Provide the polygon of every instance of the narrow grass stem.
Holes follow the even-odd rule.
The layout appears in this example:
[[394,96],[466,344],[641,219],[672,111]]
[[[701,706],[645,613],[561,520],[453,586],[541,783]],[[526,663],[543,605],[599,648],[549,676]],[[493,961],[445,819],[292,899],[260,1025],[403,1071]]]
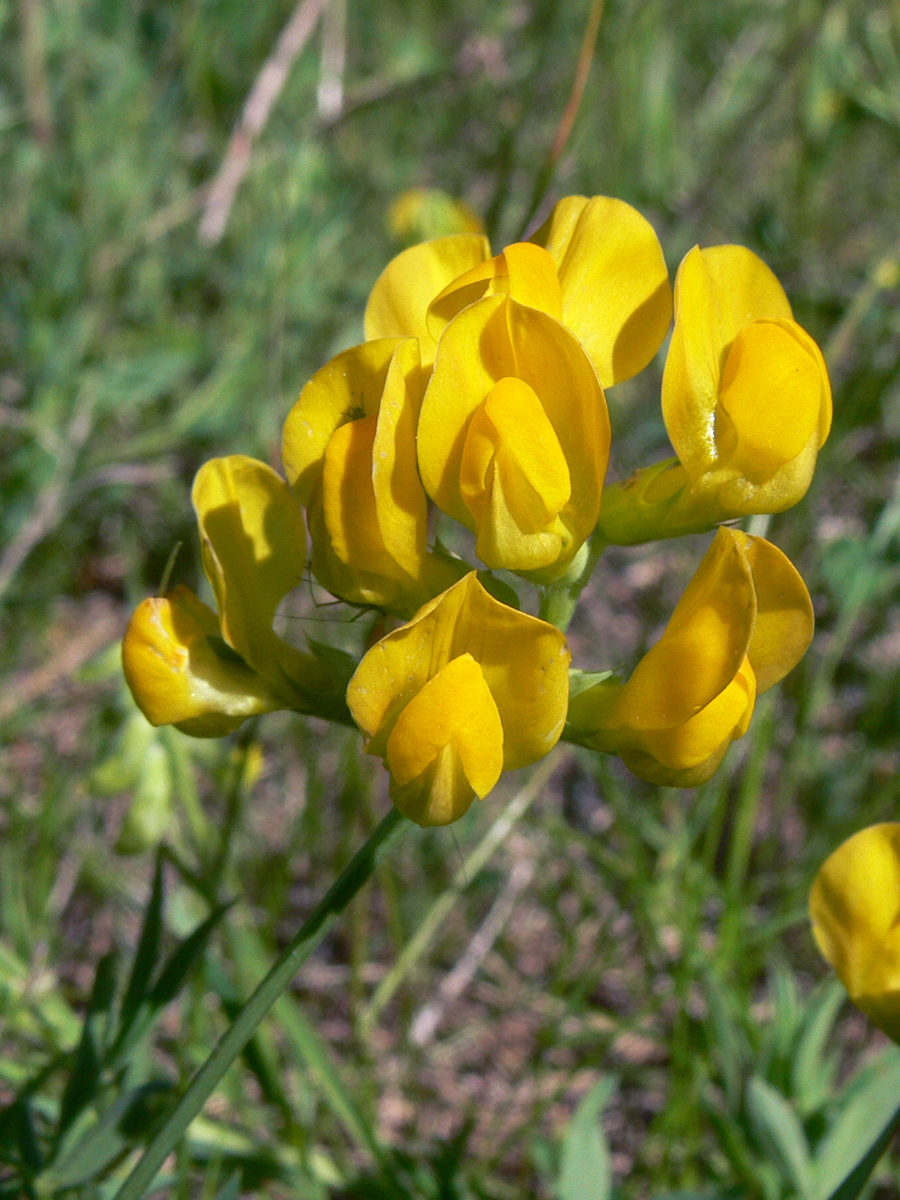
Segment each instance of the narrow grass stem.
[[361,1013],[360,1026],[364,1036],[368,1036],[397,990],[419,961],[458,900],[508,836],[513,828],[540,794],[560,761],[558,750],[544,759],[524,786],[518,791],[456,873],[451,884],[439,896],[419,923],[415,933],[377,988],[367,1008]]
[[188,1088],[181,1100],[115,1196],[115,1200],[141,1200],[162,1165],[179,1143],[191,1122],[199,1113],[229,1068],[241,1053],[262,1021],[339,916],[372,875],[379,863],[410,825],[397,809],[392,809],[362,846],[294,937],[240,1011]]

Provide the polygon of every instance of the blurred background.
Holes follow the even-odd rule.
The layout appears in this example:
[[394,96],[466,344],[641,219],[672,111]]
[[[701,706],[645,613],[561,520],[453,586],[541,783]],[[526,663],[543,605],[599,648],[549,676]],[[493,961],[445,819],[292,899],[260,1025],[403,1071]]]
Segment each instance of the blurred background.
[[[538,216],[563,194],[612,194],[638,207],[657,228],[672,274],[691,245],[741,242],[765,258],[830,362],[836,422],[806,501],[768,524],[768,535],[795,560],[813,592],[819,631],[803,665],[759,705],[751,730],[713,781],[692,793],[650,788],[601,756],[565,751],[540,789],[512,776],[455,828],[412,835],[308,966],[214,1099],[166,1176],[171,1196],[396,1197],[377,1177],[387,1155],[417,1196],[602,1198],[572,1182],[579,1152],[625,1196],[811,1197],[808,1165],[864,1088],[898,1084],[896,1061],[828,979],[807,931],[805,899],[816,866],[851,831],[898,814],[900,742],[900,9],[888,0],[606,0],[584,97]],[[281,422],[306,379],[334,353],[360,340],[366,294],[390,256],[407,243],[447,231],[452,215],[438,198],[399,232],[387,213],[405,188],[439,189],[480,215],[497,250],[522,232],[561,122],[592,9],[588,0],[305,0],[0,0],[0,1105],[36,1077],[31,1133],[0,1136],[12,1168],[0,1188],[17,1193],[29,1136],[39,1143],[54,1120],[101,958],[118,950],[124,978],[146,913],[157,845],[166,840],[160,946],[171,948],[224,898],[238,898],[175,1001],[155,1008],[128,1068],[136,1100],[91,1169],[110,1180],[209,1050],[237,1004],[386,807],[385,788],[350,731],[279,714],[219,744],[150,729],[121,684],[117,643],[133,605],[156,590],[177,542],[173,581],[202,587],[189,484],[207,456],[244,452],[278,465]],[[604,669],[630,663],[659,633],[709,538],[608,553],[572,626],[576,665]],[[610,391],[614,479],[670,453],[659,409],[662,356],[637,379]],[[306,586],[295,634],[359,649],[373,624]],[[40,1195],[112,1196],[70,1161]],[[77,1119],[88,1124],[123,1086],[112,1074]],[[877,1187],[894,1196],[900,1172],[887,1165]],[[509,829],[491,831],[511,801]]]

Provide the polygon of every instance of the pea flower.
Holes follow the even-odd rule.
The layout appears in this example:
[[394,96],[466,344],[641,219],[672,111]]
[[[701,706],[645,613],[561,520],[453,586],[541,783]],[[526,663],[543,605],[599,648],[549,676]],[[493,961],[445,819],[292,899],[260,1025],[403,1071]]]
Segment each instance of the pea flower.
[[402,813],[422,826],[449,824],[464,814],[476,796],[483,799],[493,788],[503,770],[529,765],[550,752],[562,732],[567,706],[569,654],[564,636],[549,624],[504,605],[488,594],[473,571],[426,605],[408,623],[388,634],[365,654],[349,684],[346,698],[352,715],[365,734],[367,751],[382,758],[391,775],[391,796]]
[[563,322],[582,343],[605,387],[629,378],[648,365],[668,330],[672,308],[671,290],[662,251],[652,226],[631,205],[606,197],[569,196],[559,201],[547,221],[528,243],[515,243],[493,258],[487,238],[476,233],[462,233],[425,242],[404,250],[389,263],[371,291],[365,314],[366,339],[407,335],[419,338],[423,366],[430,369],[443,328],[466,306],[489,295],[506,294]]
[[222,736],[253,715],[284,708],[307,712],[315,695],[317,712],[328,702],[322,695],[335,687],[323,664],[311,655],[300,652],[274,633],[272,626],[277,607],[285,595],[300,582],[306,563],[306,538],[302,512],[286,483],[266,464],[240,455],[211,460],[200,467],[191,494],[200,529],[202,562],[216,600],[218,615],[187,588],[180,585],[164,596],[145,599],[132,616],[122,646],[124,674],[139,708],[153,725],[173,724],[186,733],[202,737]]
[[668,786],[694,786],[712,777],[732,741],[746,733],[757,696],[778,682],[800,660],[812,637],[813,615],[808,592],[800,576],[783,553],[764,539],[721,527],[676,608],[660,640],[644,656],[627,682],[605,679],[588,688],[570,701],[569,724],[573,741],[619,755],[636,776]]
[[416,467],[416,429],[423,389],[417,341],[411,338],[390,338],[359,345],[336,356],[310,379],[286,419],[283,435],[283,459],[286,477],[306,510],[312,543],[312,569],[317,579],[335,595],[352,603],[379,607],[406,616],[458,578],[466,568],[432,556],[426,549],[428,501]]
[[540,583],[560,577],[596,525],[611,436],[605,398],[590,359],[572,333],[547,314],[500,293],[467,306],[447,325],[422,404],[418,428],[418,462],[423,485],[438,507],[476,533],[476,553],[488,567],[529,573]]
[[795,321],[783,289],[769,268],[754,253],[738,245],[691,249],[679,268],[675,289],[675,324],[663,377],[662,406],[667,431],[678,458],[647,469],[605,493],[598,532],[608,541],[624,544],[701,531],[721,521],[750,514],[780,512],[800,501],[810,485],[818,453],[830,430],[832,408],[830,386],[824,360],[816,343]]
[[836,972],[852,1000],[874,1024],[895,1041],[900,1042],[900,823],[882,823],[863,829],[849,838],[825,860],[813,883],[809,903],[814,938],[822,954]]

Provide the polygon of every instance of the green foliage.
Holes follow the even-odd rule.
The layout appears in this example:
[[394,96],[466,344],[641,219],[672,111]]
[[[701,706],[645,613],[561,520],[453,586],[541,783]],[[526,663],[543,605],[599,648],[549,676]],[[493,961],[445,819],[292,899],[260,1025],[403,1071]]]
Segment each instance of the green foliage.
[[[454,832],[411,838],[261,1026],[158,1183],[173,1198],[400,1196],[502,1200],[563,1195],[582,1170],[613,1181],[613,1195],[691,1200],[852,1200],[865,1181],[844,1176],[884,1144],[897,1107],[897,1063],[826,980],[805,928],[805,897],[814,868],[844,835],[897,812],[900,387],[898,352],[900,37],[895,7],[880,0],[741,1],[727,5],[607,0],[596,60],[553,194],[608,192],[638,205],[657,225],[673,269],[690,245],[736,240],[758,251],[784,281],[798,317],[827,348],[836,394],[836,424],[806,502],[771,522],[772,536],[799,564],[813,591],[819,628],[812,652],[759,713],[718,778],[690,795],[659,794],[594,756],[570,757],[552,787],[489,838],[510,794],[476,807]],[[328,356],[359,338],[365,295],[394,248],[384,220],[389,203],[406,186],[439,186],[484,214],[497,247],[516,235],[567,97],[588,4],[347,0],[346,109],[336,121],[318,116],[319,36],[299,56],[255,146],[220,244],[198,238],[200,211],[246,97],[293,8],[289,2],[25,0],[0,6],[0,676],[0,1195],[109,1197],[263,972],[373,825],[384,800],[351,732],[278,717],[221,746],[150,728],[120,691],[115,641],[132,604],[157,587],[179,538],[173,582],[199,583],[198,554],[188,495],[194,469],[208,455],[244,451],[277,463],[280,423],[301,386]],[[593,672],[631,663],[666,618],[702,548],[699,543],[605,555],[572,632],[577,665]],[[519,858],[536,867],[511,921],[426,1046],[407,1038],[416,1015],[460,958]],[[659,365],[610,394],[616,479],[668,453],[658,409]],[[342,668],[376,629],[305,585],[283,626]],[[877,1167],[868,1195],[894,1194],[898,1168]],[[490,853],[456,886],[456,869],[487,837]],[[392,975],[427,912],[430,934]],[[620,1080],[601,1117],[602,1078]],[[392,999],[372,1004],[387,977]]]

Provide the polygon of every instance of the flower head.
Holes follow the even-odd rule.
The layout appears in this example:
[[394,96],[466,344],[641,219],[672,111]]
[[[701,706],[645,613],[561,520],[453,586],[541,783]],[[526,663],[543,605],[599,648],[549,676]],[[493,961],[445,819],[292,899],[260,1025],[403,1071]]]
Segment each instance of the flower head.
[[460,575],[451,564],[426,553],[427,499],[418,475],[416,463],[416,430],[423,385],[417,341],[411,337],[373,340],[339,354],[311,378],[287,417],[283,436],[283,457],[286,476],[306,510],[312,541],[312,568],[318,580],[337,596],[352,603],[373,605],[407,616]]
[[354,718],[367,737],[367,751],[383,758],[391,776],[391,794],[399,810],[421,825],[446,825],[462,816],[476,796],[483,798],[493,788],[503,770],[529,765],[548,753],[562,733],[567,704],[569,655],[564,636],[550,625],[498,602],[484,590],[473,571],[425,606],[409,622],[386,636],[367,652],[350,682],[346,698]]
[[607,490],[600,519],[601,532],[608,542],[635,542],[708,529],[717,522],[750,514],[779,512],[800,501],[810,485],[818,452],[829,433],[832,409],[830,386],[823,357],[816,343],[792,317],[790,305],[779,282],[762,260],[743,246],[727,245],[691,250],[680,266],[675,289],[675,325],[664,371],[662,395],[663,417],[678,458],[639,472],[624,484]]
[[648,651],[626,683],[605,679],[572,699],[568,720],[580,742],[619,755],[635,775],[668,786],[693,786],[708,779],[718,767],[731,741],[745,734],[757,695],[775,684],[798,662],[811,640],[813,625],[811,602],[803,581],[783,553],[766,540],[722,527],[717,534],[673,614],[660,640]]
[[900,1041],[900,823],[884,823],[868,827],[853,835],[831,854],[819,870],[811,890],[809,908],[814,937],[822,954],[835,970],[854,1003],[894,1041]]
[[123,641],[123,662],[126,679],[138,705],[153,725],[172,724],[194,736],[220,736],[236,727],[249,716],[285,707],[307,712],[310,693],[328,690],[332,683],[322,665],[312,655],[301,653],[273,632],[272,623],[280,600],[300,582],[306,563],[306,538],[301,510],[284,481],[267,465],[242,455],[210,460],[197,472],[192,495],[201,535],[203,566],[217,601],[218,615],[184,586],[144,601],[133,614]]
[[603,387],[629,378],[648,365],[668,330],[672,307],[671,290],[662,251],[651,225],[634,208],[614,198],[572,196],[562,199],[530,243],[514,243],[492,259],[488,239],[473,233],[448,236],[408,248],[390,262],[372,289],[365,315],[366,339],[405,335],[419,338],[423,365],[430,368],[442,330],[466,306],[489,295],[506,294],[563,322],[581,342],[593,362]]
[[476,552],[487,567],[537,573],[542,582],[560,576],[595,526],[609,451],[610,434],[605,399],[592,364],[577,339],[555,319],[502,293],[468,305],[447,325],[421,409],[418,431],[418,459],[422,482],[437,506],[477,534]]

